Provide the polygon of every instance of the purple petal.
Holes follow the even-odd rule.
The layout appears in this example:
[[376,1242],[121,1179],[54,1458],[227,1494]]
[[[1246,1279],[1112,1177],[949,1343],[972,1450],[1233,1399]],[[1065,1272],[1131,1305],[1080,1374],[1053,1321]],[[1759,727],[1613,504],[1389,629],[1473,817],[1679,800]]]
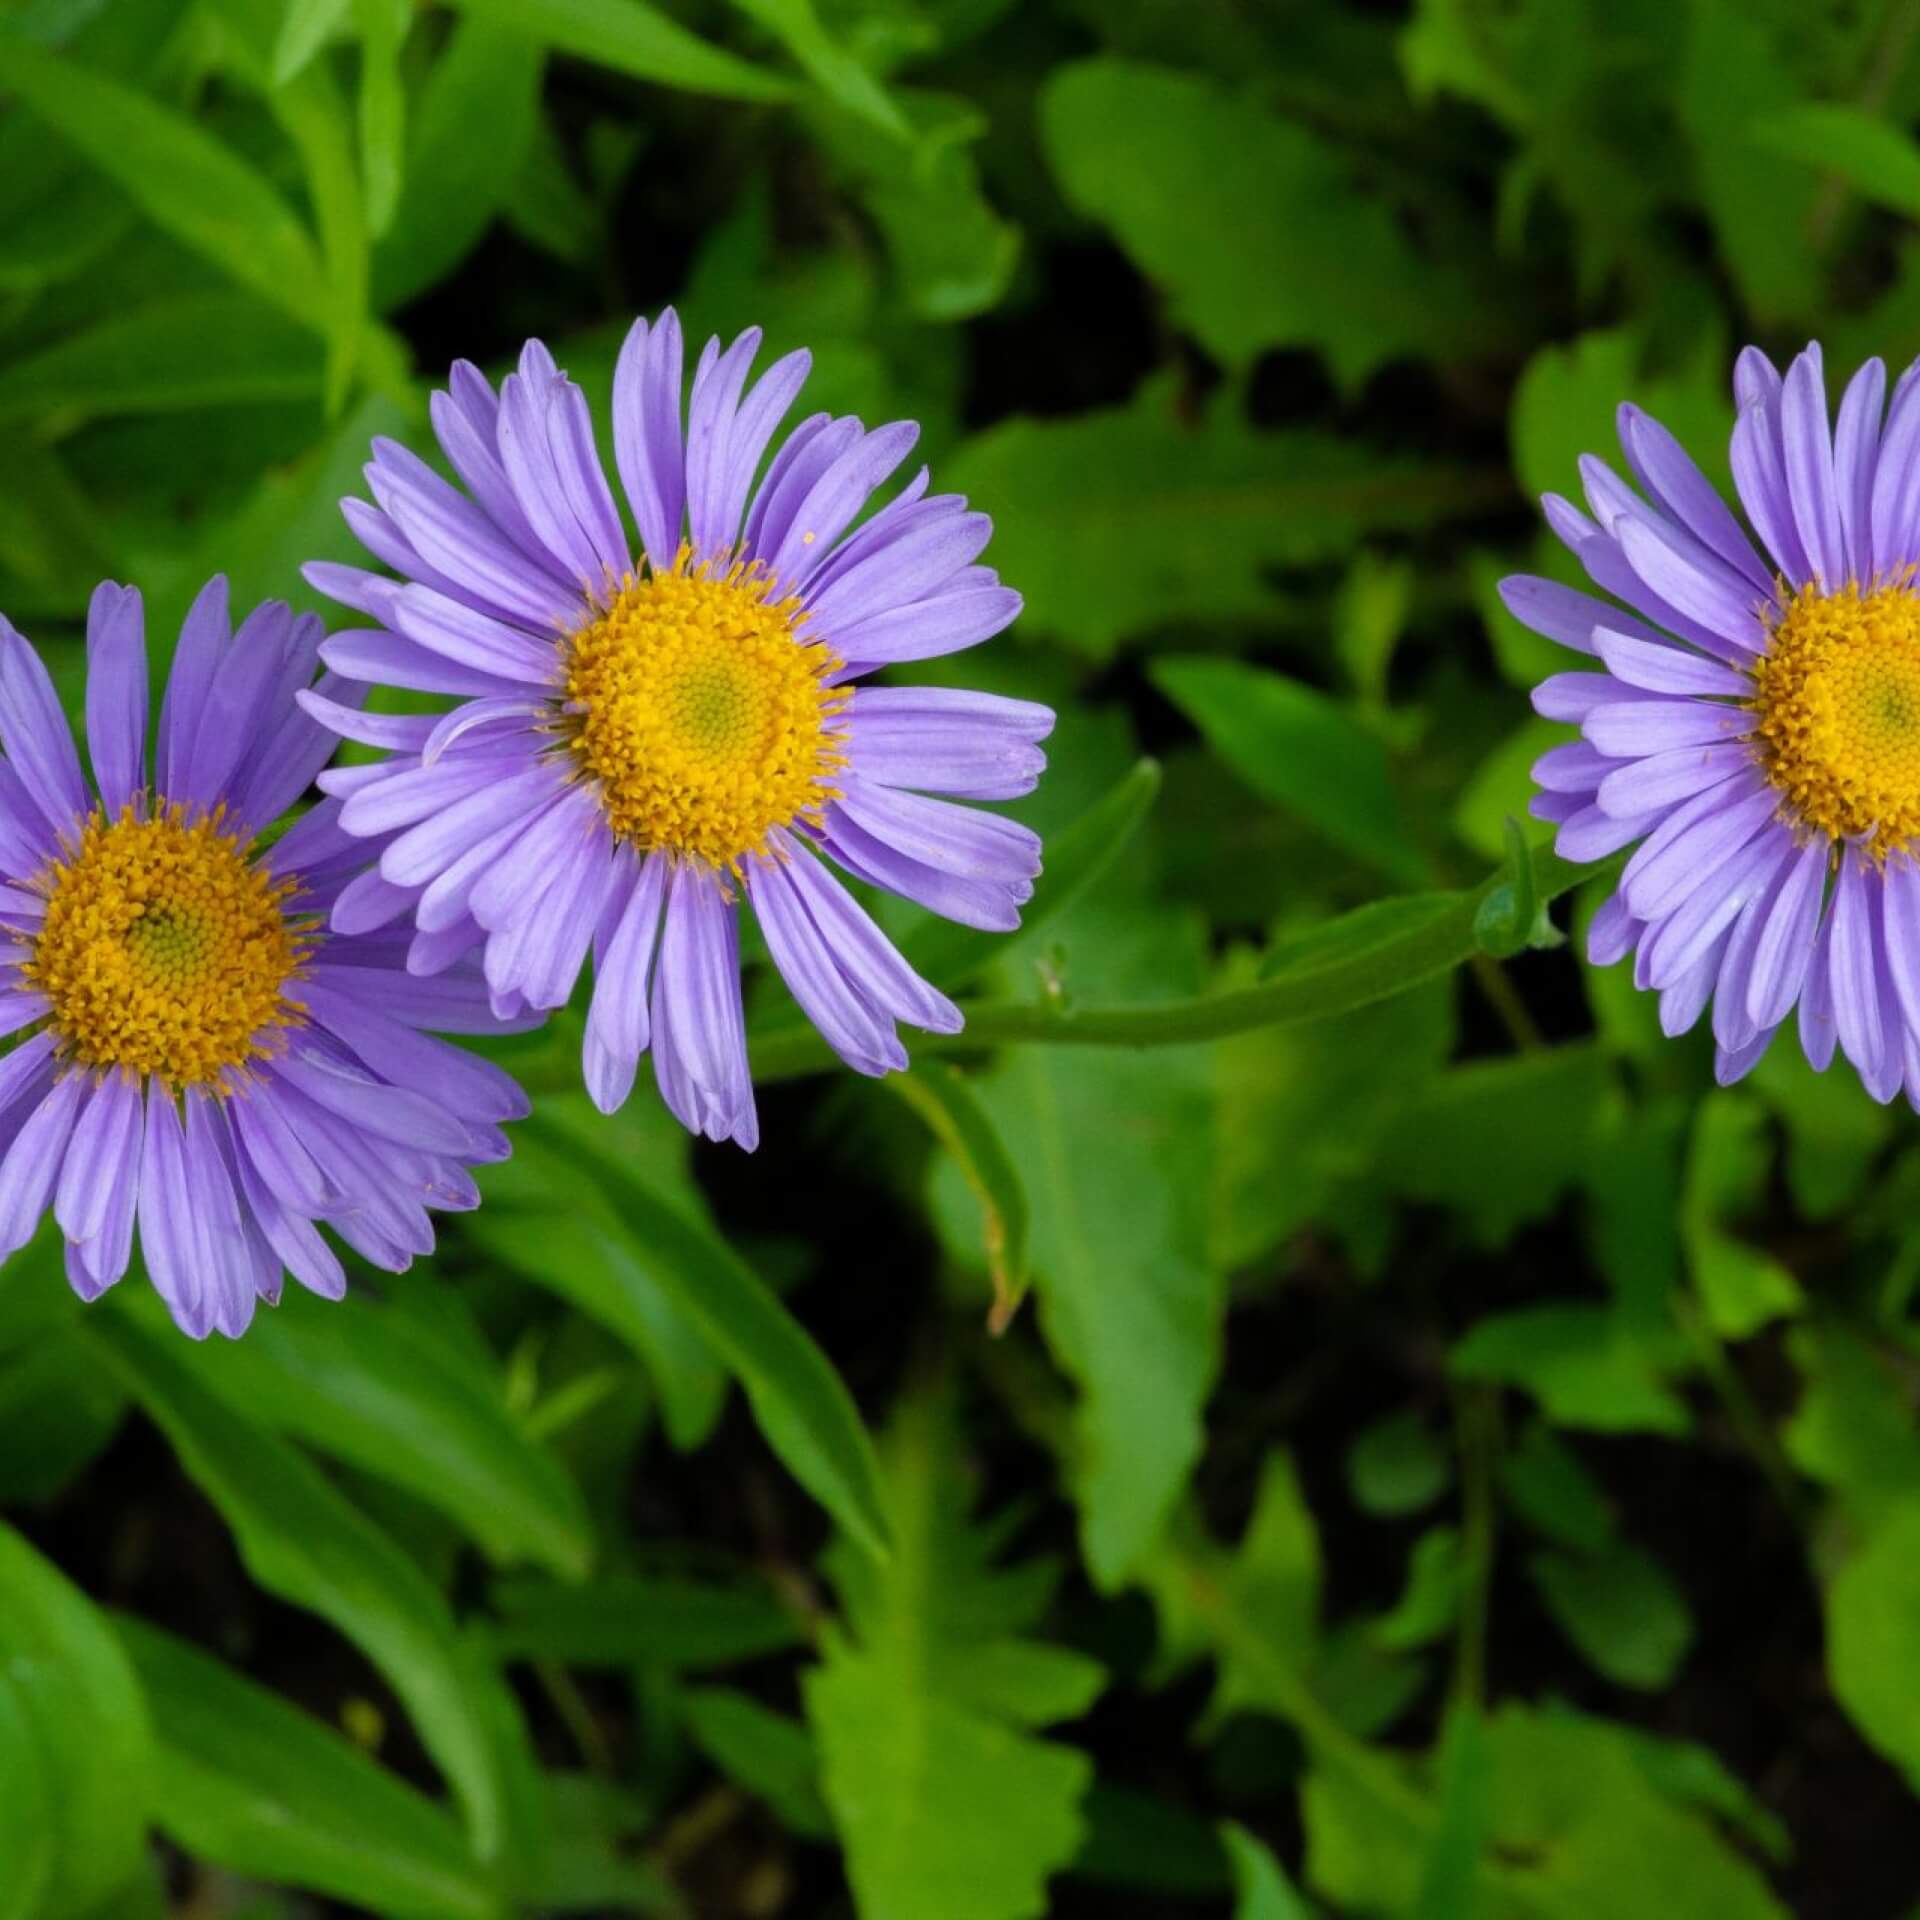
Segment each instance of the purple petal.
[[1725,501],[1676,438],[1663,424],[1633,405],[1625,403],[1619,410],[1619,432],[1627,457],[1651,497],[1694,536],[1765,595],[1771,591],[1773,578]]
[[638,1060],[650,1042],[649,981],[671,863],[668,855],[656,851],[643,860],[605,947],[596,951],[594,991],[584,1038],[583,1071],[591,1097],[602,1112],[615,1112],[630,1092]]
[[736,913],[715,875],[683,864],[670,876],[653,987],[651,1017],[656,1075],[664,1101],[686,1127],[716,1141],[731,1138],[750,1151],[758,1142],[758,1129],[747,1057],[740,989]]
[[1747,652],[1764,651],[1766,634],[1758,615],[1760,596],[1728,571],[1712,570],[1690,558],[1648,520],[1623,519],[1619,525],[1618,542],[1636,576],[1654,593],[1700,627]]
[[1754,764],[1750,747],[1743,741],[1703,748],[1690,747],[1657,754],[1619,766],[1599,783],[1597,801],[1606,812],[1623,818],[1643,815],[1674,806],[1731,778]]
[[398,629],[405,638],[467,669],[508,682],[543,687],[553,684],[560,675],[560,653],[554,639],[538,640],[422,586],[408,586],[399,596],[396,613]]
[[1682,749],[1708,747],[1749,735],[1755,724],[1753,710],[1682,699],[1616,702],[1597,708],[1584,722],[1582,731],[1594,747],[1618,760]]
[[1814,950],[1830,853],[1825,839],[1817,839],[1801,849],[1774,900],[1757,940],[1748,988],[1747,1009],[1757,1026],[1770,1029],[1782,1022],[1800,996]]
[[1810,345],[1792,364],[1785,379],[1780,406],[1780,427],[1787,490],[1803,547],[1813,567],[1815,580],[1828,592],[1838,592],[1846,583],[1849,572],[1837,498],[1821,354],[1817,345]]
[[143,603],[139,591],[103,582],[95,591],[89,606],[87,629],[87,733],[95,780],[107,818],[116,818],[145,786],[145,750],[149,693]]
[[1875,356],[1862,364],[1847,387],[1837,417],[1833,448],[1834,482],[1848,579],[1864,583],[1873,577],[1872,540],[1872,497],[1879,428],[1886,387],[1885,363]]
[[1754,685],[1750,677],[1716,660],[1707,659],[1672,644],[1642,640],[1602,627],[1594,633],[1594,648],[1613,675],[1632,686],[1657,693],[1697,696],[1751,697]]
[[1731,464],[1737,488],[1749,516],[1791,587],[1806,584],[1814,572],[1802,544],[1787,483],[1776,418],[1767,407],[1748,407],[1737,419],[1731,443]]
[[644,554],[657,571],[670,566],[679,548],[685,497],[685,473],[680,422],[683,387],[682,337],[677,316],[669,307],[650,328],[644,319],[636,320],[624,342],[614,371],[613,434],[616,465],[634,515]]
[[0,1165],[0,1256],[14,1252],[31,1240],[53,1193],[61,1162],[86,1086],[84,1075],[69,1073],[56,1080],[12,1140]]
[[1674,910],[1698,884],[1756,835],[1777,809],[1778,795],[1755,775],[1746,783],[1737,778],[1700,796],[1670,813],[1629,861],[1621,885],[1637,917],[1653,922]]
[[1006,800],[1033,791],[1047,759],[1036,743],[1049,735],[1055,722],[1052,710],[1038,703],[950,688],[865,688],[853,696],[847,729],[850,757],[861,778],[880,784],[977,800]]

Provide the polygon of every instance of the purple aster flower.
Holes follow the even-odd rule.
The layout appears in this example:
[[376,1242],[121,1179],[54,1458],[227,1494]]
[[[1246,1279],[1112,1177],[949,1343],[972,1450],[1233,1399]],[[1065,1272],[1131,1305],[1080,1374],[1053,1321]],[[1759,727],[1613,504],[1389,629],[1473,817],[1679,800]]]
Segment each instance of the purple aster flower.
[[1752,347],[1736,363],[1732,472],[1756,542],[1671,434],[1632,405],[1620,409],[1620,439],[1638,491],[1593,457],[1580,463],[1591,518],[1557,495],[1544,500],[1548,521],[1597,585],[1632,611],[1535,577],[1504,582],[1507,607],[1531,628],[1594,659],[1595,670],[1553,675],[1533,696],[1542,715],[1579,724],[1584,737],[1541,758],[1533,812],[1558,824],[1557,850],[1585,862],[1639,843],[1589,936],[1596,964],[1634,954],[1636,985],[1658,992],[1664,1031],[1687,1031],[1711,1003],[1720,1082],[1745,1075],[1794,1009],[1808,1062],[1824,1070],[1838,1045],[1880,1102],[1901,1089],[1920,1107],[1920,435],[1920,362],[1900,379],[1886,408],[1886,368],[1871,359],[1851,379],[1830,427],[1820,348],[1812,345],[1782,375]]
[[347,831],[389,836],[376,868],[341,894],[333,924],[352,933],[412,920],[411,969],[429,976],[476,945],[500,1015],[563,1005],[591,950],[595,980],[583,1051],[586,1086],[605,1112],[622,1104],[649,1045],[663,1098],[687,1127],[752,1148],[758,1138],[741,1002],[738,910],[750,900],[776,967],[810,1019],[846,1063],[871,1075],[906,1066],[896,1022],[951,1033],[960,1011],[914,972],[825,862],[973,928],[1012,930],[1041,863],[1038,838],[1021,824],[952,801],[1011,799],[1034,788],[1053,715],[1038,704],[968,691],[861,685],[876,669],[971,648],[1009,625],[1021,602],[979,559],[991,525],[957,496],[927,496],[924,469],[860,526],[854,523],[914,445],[917,427],[811,415],[761,464],[810,367],[800,351],[746,385],[761,333],[705,347],[683,416],[682,335],[672,311],[630,330],[614,376],[613,453],[640,538],[636,559],[599,458],[584,396],[534,341],[498,393],[466,362],[433,401],[433,424],[463,493],[402,447],[380,439],[366,473],[376,504],[342,503],[361,541],[403,581],[329,564],[306,570],[316,586],[379,624],[327,640],[322,654],[340,673],[460,699],[446,715],[376,726],[313,698],[308,707],[344,734],[400,749],[377,768],[327,776]]
[[[315,675],[323,623],[268,602],[231,629],[226,581],[215,577],[188,613],[161,708],[153,769],[147,769],[148,679],[142,599],[136,590],[103,583],[89,607],[86,724],[94,780],[90,789],[46,670],[34,648],[0,617],[0,1032],[21,1036],[0,1061],[0,1258],[25,1245],[50,1206],[65,1238],[68,1278],[92,1301],[126,1272],[137,1222],[147,1272],[184,1332],[241,1334],[260,1299],[278,1301],[285,1271],[324,1298],[344,1293],[343,1265],[317,1222],[374,1265],[398,1272],[434,1244],[426,1208],[469,1208],[477,1198],[467,1167],[506,1156],[498,1123],[527,1111],[521,1090],[498,1069],[420,1030],[479,1031],[494,1026],[477,968],[420,980],[405,969],[406,941],[328,931],[326,915],[375,850],[339,826],[340,800],[324,800],[271,842],[260,837],[308,788],[337,742],[294,702]],[[364,690],[327,676],[319,686],[341,702]]]

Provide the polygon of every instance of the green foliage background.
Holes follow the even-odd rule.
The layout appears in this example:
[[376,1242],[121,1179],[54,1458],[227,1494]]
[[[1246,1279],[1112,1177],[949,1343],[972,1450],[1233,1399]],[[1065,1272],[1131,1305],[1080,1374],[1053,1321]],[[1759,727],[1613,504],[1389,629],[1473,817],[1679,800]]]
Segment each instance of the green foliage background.
[[103,574],[145,587],[158,659],[204,574],[305,603],[298,562],[353,554],[337,510],[376,431],[426,445],[426,394],[456,353],[499,368],[537,331],[604,409],[614,349],[630,317],[674,299],[698,335],[754,324],[817,355],[812,405],[921,420],[938,481],[988,508],[1025,620],[953,675],[1056,703],[1047,875],[1026,932],[998,942],[893,917],[920,964],[973,1008],[968,1034],[885,1086],[837,1072],[754,970],[761,1154],[693,1151],[647,1089],[606,1122],[576,1093],[577,1015],[497,1050],[538,1093],[536,1116],[435,1260],[333,1307],[293,1297],[236,1347],[180,1341],[137,1281],[82,1312],[43,1240],[0,1276],[0,1920],[598,1915],[1476,1920],[1903,1920],[1920,1911],[1920,1357],[1914,1124],[1780,1047],[1747,1085],[1715,1091],[1706,1039],[1662,1040],[1651,1002],[1556,939],[1599,895],[1512,826],[1551,728],[1526,703],[1555,652],[1498,611],[1502,572],[1566,567],[1530,511],[1634,397],[1722,466],[1731,352],[1825,337],[1831,365],[1920,351],[1920,6],[1902,0],[668,0],[0,0],[0,607],[42,644],[77,702],[84,600]]

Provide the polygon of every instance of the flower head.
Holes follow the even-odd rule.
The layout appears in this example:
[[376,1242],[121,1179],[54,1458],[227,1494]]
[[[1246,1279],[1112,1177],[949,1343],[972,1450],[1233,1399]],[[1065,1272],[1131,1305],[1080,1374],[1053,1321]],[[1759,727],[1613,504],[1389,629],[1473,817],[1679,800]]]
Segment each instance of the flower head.
[[[294,702],[315,676],[322,623],[268,602],[231,630],[225,580],[212,580],[186,618],[161,711],[153,769],[147,769],[148,685],[142,601],[137,591],[103,583],[89,608],[86,712],[92,791],[41,659],[3,618],[0,632],[0,1031],[19,1036],[0,1064],[0,1258],[26,1244],[50,1205],[65,1239],[68,1277],[84,1299],[94,1299],[126,1271],[137,1226],[148,1274],[185,1332],[241,1334],[260,1299],[278,1300],[285,1272],[330,1299],[344,1292],[345,1273],[319,1222],[374,1265],[397,1271],[434,1244],[426,1210],[475,1204],[468,1166],[505,1157],[499,1123],[526,1111],[521,1091],[499,1070],[420,1031],[491,1027],[484,985],[471,968],[422,981],[405,972],[406,942],[331,930],[329,911],[375,850],[339,827],[340,800],[325,799],[269,844],[260,837],[307,790],[337,742]],[[363,690],[325,675],[321,693],[341,703]]]
[[1554,495],[1544,502],[1549,522],[1595,583],[1627,609],[1535,577],[1504,582],[1506,604],[1527,626],[1594,658],[1595,670],[1556,674],[1535,691],[1540,713],[1579,724],[1584,738],[1540,759],[1534,813],[1559,824],[1557,847],[1568,859],[1591,860],[1637,844],[1617,890],[1593,921],[1589,951],[1599,964],[1634,953],[1636,984],[1657,992],[1667,1033],[1688,1030],[1710,1005],[1722,1083],[1747,1073],[1795,1009],[1805,1057],[1824,1070],[1838,1046],[1881,1102],[1902,1088],[1920,1106],[1920,365],[1903,375],[1887,408],[1885,367],[1871,359],[1851,378],[1831,426],[1819,347],[1809,346],[1784,375],[1751,347],[1736,364],[1732,475],[1756,542],[1671,434],[1631,405],[1620,409],[1620,437],[1638,492],[1592,457],[1580,463],[1591,517]]
[[[464,492],[391,441],[377,441],[367,475],[375,503],[343,503],[361,541],[403,580],[326,564],[307,569],[312,583],[379,624],[326,641],[323,655],[342,674],[460,698],[452,713],[382,726],[380,743],[401,749],[377,769],[331,776],[347,831],[390,836],[375,871],[341,895],[336,928],[413,922],[410,967],[426,975],[477,945],[499,1014],[563,1005],[592,950],[595,982],[584,1047],[585,1082],[604,1111],[621,1104],[649,1045],[663,1098],[688,1127],[751,1147],[758,1138],[740,998],[738,912],[751,902],[774,963],[804,1010],[845,1062],[874,1075],[907,1064],[895,1023],[956,1031],[959,1010],[915,973],[825,863],[972,927],[1013,929],[1040,865],[1037,837],[1008,819],[951,802],[1016,798],[1037,783],[1053,714],[1033,703],[966,691],[865,685],[876,669],[969,648],[1009,625],[1021,603],[978,559],[991,528],[957,496],[927,496],[925,469],[861,524],[854,524],[912,448],[918,429],[813,414],[761,464],[810,367],[806,353],[789,354],[747,387],[760,332],[705,347],[683,407],[682,335],[673,312],[632,327],[615,370],[613,452],[640,541],[635,553],[601,465],[584,396],[535,342],[497,392],[465,362],[434,401],[434,427]],[[309,709],[350,737],[370,738],[362,717],[310,698]]]

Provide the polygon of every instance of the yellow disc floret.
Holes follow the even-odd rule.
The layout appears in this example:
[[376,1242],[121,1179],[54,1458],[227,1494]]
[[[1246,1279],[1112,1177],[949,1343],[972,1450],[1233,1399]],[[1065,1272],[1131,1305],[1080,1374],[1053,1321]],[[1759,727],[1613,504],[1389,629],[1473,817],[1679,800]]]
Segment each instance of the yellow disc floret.
[[1837,839],[1857,840],[1879,858],[1920,838],[1920,593],[1904,578],[1867,588],[1852,585],[1834,594],[1807,589],[1787,600],[1774,628],[1770,650],[1755,663],[1757,739],[1765,772],[1802,822]]
[[302,1017],[283,990],[308,954],[302,937],[314,923],[290,919],[284,907],[295,886],[248,863],[218,814],[192,819],[170,807],[141,818],[130,807],[110,823],[97,811],[84,828],[77,851],[47,867],[38,884],[47,897],[46,916],[22,970],[30,986],[47,996],[61,1057],[91,1069],[120,1067],[179,1085],[206,1084],[272,1050],[275,1033]]
[[566,660],[567,733],[580,769],[598,783],[607,819],[616,834],[644,849],[661,848],[736,872],[745,856],[765,853],[768,834],[777,827],[816,820],[833,793],[829,776],[845,763],[841,725],[847,694],[826,683],[842,663],[824,646],[806,640],[800,630],[806,617],[793,597],[774,598],[774,584],[761,568],[738,563],[723,571],[689,565],[684,551],[672,569],[626,580],[605,613],[570,639]]

